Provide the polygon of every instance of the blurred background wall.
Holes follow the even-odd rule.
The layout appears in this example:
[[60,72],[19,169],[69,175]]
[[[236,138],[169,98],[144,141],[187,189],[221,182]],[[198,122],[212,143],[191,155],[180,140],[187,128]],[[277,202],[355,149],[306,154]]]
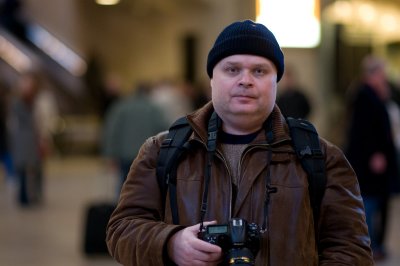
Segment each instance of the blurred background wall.
[[[68,153],[75,147],[77,152],[94,151],[102,117],[98,105],[103,93],[104,84],[110,76],[119,80],[122,91],[126,93],[134,89],[138,82],[168,80],[191,83],[195,89],[208,88],[208,81],[205,69],[207,54],[216,36],[224,26],[235,20],[256,19],[260,1],[246,0],[122,0],[116,5],[99,5],[93,0],[2,0],[0,34],[0,78],[5,85],[12,89],[14,83],[26,68],[38,68],[44,73],[47,85],[55,93],[60,109],[60,119],[55,133],[59,138],[61,152]],[[357,75],[361,58],[368,53],[378,54],[389,61],[389,73],[394,82],[398,82],[400,66],[400,2],[396,0],[315,0],[318,16],[321,24],[320,41],[317,46],[309,48],[283,47],[286,63],[292,65],[297,69],[299,80],[312,103],[312,112],[310,118],[317,126],[322,136],[339,145],[343,144],[344,106],[347,88]],[[296,26],[297,20],[284,16],[294,7],[288,6],[279,10],[282,25]],[[305,28],[300,38],[308,36]],[[80,145],[66,145],[76,142]]]

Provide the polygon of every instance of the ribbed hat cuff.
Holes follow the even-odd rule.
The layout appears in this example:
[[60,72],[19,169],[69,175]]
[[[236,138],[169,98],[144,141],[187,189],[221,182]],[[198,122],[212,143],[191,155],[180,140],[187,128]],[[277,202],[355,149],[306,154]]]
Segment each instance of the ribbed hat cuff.
[[247,54],[261,56],[266,58],[272,61],[275,65],[277,69],[277,80],[279,81],[283,74],[283,66],[278,58],[282,57],[282,51],[275,44],[264,38],[258,36],[246,35],[239,35],[225,40],[212,48],[208,56],[207,69],[207,73],[210,78],[212,78],[213,69],[218,62],[224,58],[232,55],[239,54]]

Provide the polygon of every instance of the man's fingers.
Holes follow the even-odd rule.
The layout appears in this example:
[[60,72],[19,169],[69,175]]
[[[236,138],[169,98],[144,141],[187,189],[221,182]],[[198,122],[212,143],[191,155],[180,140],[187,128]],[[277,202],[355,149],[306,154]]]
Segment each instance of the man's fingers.
[[215,220],[211,221],[208,221],[203,223],[204,226],[212,225],[213,224],[217,224],[217,221]]
[[[200,229],[200,224],[201,226],[200,222],[199,224],[194,225],[187,228],[188,229],[191,231],[196,232],[198,232]],[[206,221],[208,222],[204,222],[203,225],[204,226],[213,225],[211,224],[215,224],[218,222],[216,221]]]
[[200,239],[195,239],[194,241],[193,239],[193,244],[197,250],[204,252],[211,253],[217,253],[221,252],[221,248],[219,246],[212,244]]
[[[193,244],[196,249],[202,252],[209,253],[215,253],[219,254],[221,253],[221,249],[219,246],[212,244],[211,244],[203,240],[196,238],[197,239],[193,239]],[[195,231],[192,231],[198,233],[200,229],[200,224],[197,224],[191,228],[191,229]],[[208,221],[203,223],[203,226],[206,226],[214,224],[218,223],[215,221]]]
[[[195,250],[193,253],[193,259],[202,261],[211,262],[215,262],[220,260],[221,258],[221,253],[219,252],[203,252],[199,250]],[[221,250],[218,246],[212,245],[215,247],[217,247],[221,252]]]
[[[182,265],[217,265],[220,261],[222,257],[222,251],[220,247],[216,245],[211,244],[202,240],[198,238],[199,228],[200,230],[200,224],[196,224],[179,231],[172,236],[168,243],[168,253],[171,259],[176,263]],[[215,221],[209,221],[202,224],[206,226],[217,223]]]

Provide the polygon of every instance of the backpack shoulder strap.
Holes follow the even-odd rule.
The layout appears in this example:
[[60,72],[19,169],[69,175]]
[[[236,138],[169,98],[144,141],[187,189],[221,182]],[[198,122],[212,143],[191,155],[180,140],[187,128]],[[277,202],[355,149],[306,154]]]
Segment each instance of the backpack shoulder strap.
[[172,124],[166,137],[161,145],[157,162],[156,172],[164,207],[165,205],[166,197],[168,189],[170,190],[170,200],[172,213],[174,224],[179,224],[178,216],[176,198],[176,172],[177,162],[186,149],[185,145],[184,145],[192,132],[192,129],[187,120],[186,117],[181,117]]
[[301,163],[303,168],[306,172],[308,177],[310,200],[313,211],[315,230],[316,237],[317,237],[320,208],[321,202],[325,191],[326,181],[326,175],[324,157],[320,146],[318,134],[314,126],[309,121],[301,119],[295,119],[288,116],[287,121],[290,129],[290,133],[295,151]]

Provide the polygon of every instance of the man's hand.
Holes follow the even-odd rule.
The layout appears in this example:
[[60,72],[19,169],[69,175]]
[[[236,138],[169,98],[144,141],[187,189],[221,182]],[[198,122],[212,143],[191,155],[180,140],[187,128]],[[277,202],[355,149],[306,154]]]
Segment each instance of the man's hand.
[[[169,258],[174,261],[177,265],[182,266],[213,265],[217,265],[221,262],[222,256],[222,251],[220,247],[206,242],[198,238],[197,234],[199,233],[200,224],[198,224],[179,231],[172,236],[168,242],[167,246]],[[205,222],[204,225],[208,225],[217,223],[214,221],[212,222]]]

